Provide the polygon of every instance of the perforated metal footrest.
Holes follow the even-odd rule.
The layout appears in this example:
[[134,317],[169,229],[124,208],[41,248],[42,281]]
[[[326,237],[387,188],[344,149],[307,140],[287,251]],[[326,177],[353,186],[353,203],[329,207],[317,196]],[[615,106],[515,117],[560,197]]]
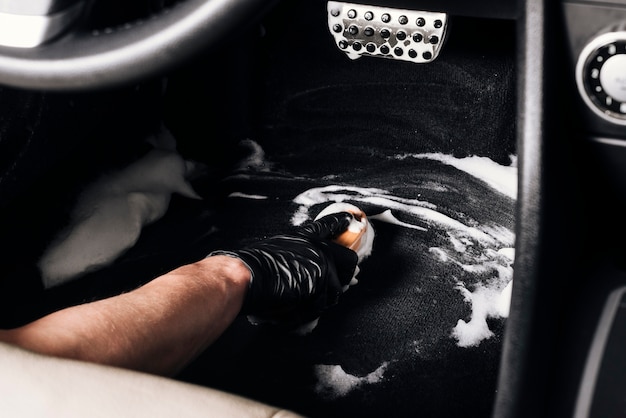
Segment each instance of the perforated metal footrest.
[[447,14],[443,13],[389,8],[351,3],[331,1],[327,5],[328,15],[328,27],[333,36],[338,47],[352,59],[358,58],[364,55],[388,58],[419,63],[427,63],[437,59],[446,35],[447,23]]

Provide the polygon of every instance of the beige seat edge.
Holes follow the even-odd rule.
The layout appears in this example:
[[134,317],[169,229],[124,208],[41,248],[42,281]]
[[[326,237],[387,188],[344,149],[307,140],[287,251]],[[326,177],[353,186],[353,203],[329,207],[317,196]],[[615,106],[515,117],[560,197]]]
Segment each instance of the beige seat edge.
[[295,418],[298,414],[235,395],[162,377],[116,368],[82,362],[39,355],[0,342],[0,410],[4,416],[17,417],[118,417],[206,417]]

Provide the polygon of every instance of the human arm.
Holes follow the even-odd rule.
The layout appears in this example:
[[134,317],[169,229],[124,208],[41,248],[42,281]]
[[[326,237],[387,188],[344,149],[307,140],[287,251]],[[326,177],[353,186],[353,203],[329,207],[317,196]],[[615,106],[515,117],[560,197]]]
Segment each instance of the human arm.
[[328,241],[335,235],[344,230],[349,222],[349,215],[335,214],[300,228],[291,235],[281,235],[264,240],[228,256],[217,254],[171,271],[128,293],[60,310],[19,328],[0,331],[0,342],[10,343],[31,351],[52,356],[75,359],[171,376],[185,366],[220,336],[244,308],[246,313],[257,314],[286,322],[309,320],[318,316],[327,306],[335,303],[342,288],[352,277],[356,263],[356,253]]

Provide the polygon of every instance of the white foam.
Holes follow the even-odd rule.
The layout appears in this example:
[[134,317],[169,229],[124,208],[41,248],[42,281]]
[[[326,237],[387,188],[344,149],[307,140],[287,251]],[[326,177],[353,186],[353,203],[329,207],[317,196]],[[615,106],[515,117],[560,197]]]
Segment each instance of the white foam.
[[309,211],[307,206],[300,206],[292,216],[291,221],[292,225],[298,226],[303,224],[310,219]]
[[370,216],[370,219],[384,222],[395,225],[401,226],[406,228],[424,231],[427,231],[427,229],[420,226],[415,225],[403,222],[396,218],[390,210],[386,210],[379,214]]
[[330,398],[336,398],[346,395],[358,387],[368,384],[375,384],[380,382],[384,379],[384,374],[388,366],[388,362],[385,362],[374,371],[365,376],[359,377],[346,373],[340,365],[315,365],[315,374],[318,380],[315,390],[320,394],[325,395]]
[[515,257],[515,248],[511,247],[509,248],[503,248],[499,250],[498,249],[498,253],[509,259],[512,263]]
[[[511,247],[515,244],[515,232],[511,229],[505,227],[501,225],[490,224],[481,225],[481,230],[485,231],[489,235],[495,238],[499,242]],[[511,255],[510,259],[514,259]]]
[[234,192],[229,195],[229,198],[239,198],[257,200],[265,200],[269,198],[266,196],[261,195],[247,194],[240,192]]
[[291,220],[294,225],[299,225],[310,218],[309,213],[309,208],[317,204],[332,202],[343,202],[347,201],[360,202],[400,211],[416,216],[428,224],[447,230],[455,230],[459,234],[470,237],[484,243],[495,243],[495,238],[475,227],[466,225],[436,210],[436,205],[416,199],[408,199],[393,195],[383,189],[363,188],[348,186],[332,185],[307,190],[296,197],[293,202],[300,205]]
[[440,262],[445,262],[449,261],[449,258],[447,254],[443,249],[435,247],[432,247],[428,249],[429,253],[433,254]]
[[467,322],[461,319],[457,323],[450,335],[457,340],[457,344],[462,347],[476,346],[482,341],[493,336],[493,332],[489,329],[487,319],[492,318],[508,318],[513,278],[513,268],[514,248],[502,248],[498,250],[483,247],[478,253],[458,252],[454,249],[449,249],[438,247],[431,247],[429,252],[437,262],[456,264],[469,274],[480,275],[492,274],[477,284],[472,291],[468,290],[464,283],[459,282],[456,286],[471,307],[471,319]]
[[439,153],[424,153],[420,154],[398,154],[394,158],[402,160],[407,158],[428,159],[435,160],[454,167],[484,181],[493,188],[501,193],[514,199],[517,199],[517,157],[511,156],[512,164],[509,166],[503,166],[486,157],[473,156],[462,158],[456,158],[450,155]]
[[489,328],[487,319],[492,317],[497,318],[507,317],[509,309],[512,281],[503,289],[499,289],[483,285],[479,285],[472,293],[461,283],[457,287],[461,292],[467,302],[471,303],[472,309],[471,319],[467,322],[461,319],[457,323],[452,331],[452,335],[457,341],[457,345],[461,347],[469,347],[476,346],[485,339],[491,338],[494,334]]
[[[433,229],[443,231],[449,240],[441,246],[428,249],[434,262],[455,264],[468,274],[478,277],[480,282],[473,284],[471,292],[462,282],[457,285],[467,303],[471,305],[471,318],[468,322],[460,318],[450,335],[456,339],[459,346],[467,347],[476,345],[493,334],[488,325],[488,318],[504,318],[508,316],[512,286],[515,234],[513,230],[502,225],[491,223],[480,224],[460,214],[454,218],[439,211],[437,206],[427,201],[396,196],[384,189],[336,185],[324,187],[313,188],[298,195],[293,201],[299,206],[292,216],[292,223],[298,226],[310,218],[309,211],[313,206],[333,202],[344,202],[363,203],[381,208],[383,212],[376,215],[369,215],[369,219],[392,224],[414,230]],[[440,161],[453,166],[483,180],[496,190],[515,200],[517,192],[517,170],[515,157],[511,166],[500,166],[488,158],[474,157],[459,159],[443,154],[407,154],[396,158],[426,158]],[[401,212],[419,220],[418,224],[400,221],[392,212]],[[431,181],[428,188],[442,192],[448,191]],[[352,379],[346,378],[343,383],[348,383]],[[339,373],[338,369],[332,369],[333,373]]]

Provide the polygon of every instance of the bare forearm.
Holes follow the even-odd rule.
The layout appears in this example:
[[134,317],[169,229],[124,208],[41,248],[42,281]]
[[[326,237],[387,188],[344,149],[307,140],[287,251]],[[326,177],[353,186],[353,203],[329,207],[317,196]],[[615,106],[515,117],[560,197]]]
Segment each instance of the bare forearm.
[[232,322],[239,312],[244,299],[249,280],[249,271],[235,260],[227,257],[213,257],[174,270],[131,292],[110,298],[61,310],[20,328],[0,333],[0,341],[8,342],[39,353],[82,360],[162,374],[174,373],[190,361],[215,340]]

